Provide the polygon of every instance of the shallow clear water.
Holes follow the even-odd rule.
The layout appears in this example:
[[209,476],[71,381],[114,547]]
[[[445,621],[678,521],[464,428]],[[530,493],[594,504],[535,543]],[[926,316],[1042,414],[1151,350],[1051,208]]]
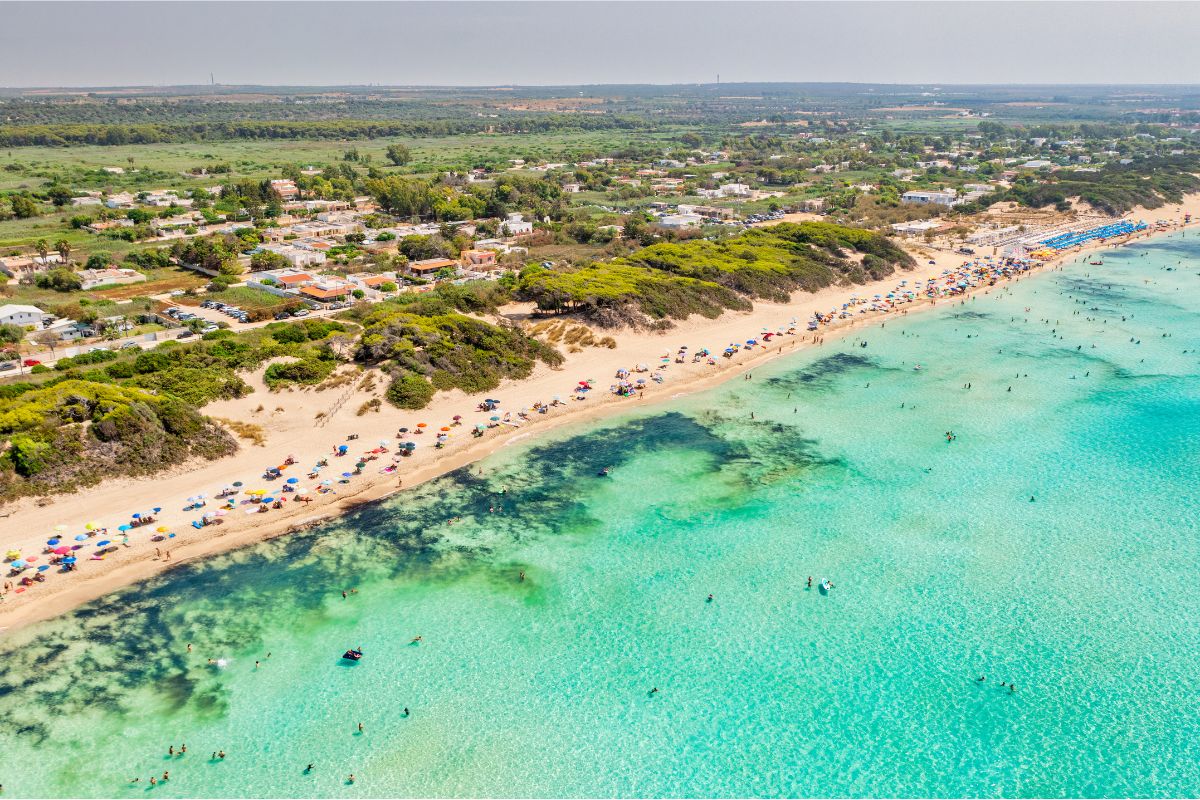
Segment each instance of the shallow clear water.
[[[1105,255],[1103,268],[1078,265],[884,327],[794,357],[677,404],[508,449],[480,465],[351,514],[340,523],[189,566],[0,643],[0,780],[9,796],[780,796],[1167,796],[1200,794],[1197,488],[1200,484],[1200,241],[1176,236]],[[359,644],[367,655],[358,665],[340,662],[341,651]],[[836,583],[829,595],[805,587],[809,575]],[[151,789],[146,780],[165,769],[171,781]],[[169,759],[166,747],[183,743],[188,755]]]

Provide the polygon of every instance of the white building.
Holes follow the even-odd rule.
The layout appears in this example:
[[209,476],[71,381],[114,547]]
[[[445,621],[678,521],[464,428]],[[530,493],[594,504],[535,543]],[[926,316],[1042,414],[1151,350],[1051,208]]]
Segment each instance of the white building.
[[939,226],[939,222],[932,220],[925,220],[921,221],[914,221],[892,224],[891,227],[895,232],[906,235],[920,235]]
[[327,259],[325,253],[320,251],[290,244],[265,244],[260,247],[261,250],[275,253],[284,257],[295,267],[304,267],[324,264]]
[[107,268],[103,269],[87,269],[81,270],[77,273],[81,279],[81,289],[88,290],[105,285],[119,285],[137,283],[146,281],[146,276],[136,270],[125,268]]
[[41,327],[43,319],[48,315],[36,306],[26,305],[9,304],[0,306],[0,324],[15,325],[22,327],[34,326]]
[[951,206],[955,204],[957,200],[957,194],[953,191],[935,191],[913,190],[904,193],[901,198],[904,202],[923,204],[929,204]]
[[679,229],[691,227],[696,227],[702,224],[703,218],[696,214],[677,214],[663,216],[658,220],[657,224],[664,228]]
[[524,220],[522,214],[518,213],[510,213],[500,227],[501,232],[509,236],[517,236],[532,233],[533,229],[533,223]]

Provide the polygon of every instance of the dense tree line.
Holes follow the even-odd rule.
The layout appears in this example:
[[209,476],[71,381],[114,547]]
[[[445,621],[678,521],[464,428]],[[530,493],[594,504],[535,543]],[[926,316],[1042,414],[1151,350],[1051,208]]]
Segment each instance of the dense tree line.
[[499,133],[534,133],[572,130],[647,129],[653,127],[644,120],[606,115],[530,115],[497,119],[441,119],[409,121],[332,120],[310,121],[247,121],[135,124],[105,124],[7,125],[0,128],[0,147],[37,146],[114,145],[196,142],[243,139],[256,140],[327,139],[368,139],[403,136],[410,137],[427,137],[477,133],[487,131]]

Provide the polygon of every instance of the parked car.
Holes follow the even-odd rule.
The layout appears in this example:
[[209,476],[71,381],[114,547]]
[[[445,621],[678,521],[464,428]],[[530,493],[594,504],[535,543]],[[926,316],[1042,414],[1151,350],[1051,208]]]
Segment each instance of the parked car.
[[9,371],[17,368],[17,362],[5,362],[0,364],[0,371]]
[[207,333],[219,330],[219,327],[215,324],[210,323],[210,324],[203,326],[200,330],[201,333]]
[[22,364],[26,367],[31,367],[36,366],[41,364],[40,360],[34,359],[25,359]]
[[139,344],[135,341],[128,341],[121,345],[121,349],[140,349]]
[[177,339],[183,339],[191,337],[195,335],[195,332],[189,329],[184,329],[177,337]]
[[305,308],[301,308],[293,312],[293,317],[301,317],[309,315],[312,312]]

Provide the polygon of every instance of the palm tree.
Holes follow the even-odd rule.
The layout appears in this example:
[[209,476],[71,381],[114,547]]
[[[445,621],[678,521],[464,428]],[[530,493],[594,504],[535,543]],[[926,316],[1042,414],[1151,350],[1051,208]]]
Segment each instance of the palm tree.
[[65,239],[59,239],[54,246],[64,263],[68,264],[72,248],[70,243]]
[[34,247],[43,261],[44,262],[49,250],[49,245],[45,239],[38,239],[35,243]]

